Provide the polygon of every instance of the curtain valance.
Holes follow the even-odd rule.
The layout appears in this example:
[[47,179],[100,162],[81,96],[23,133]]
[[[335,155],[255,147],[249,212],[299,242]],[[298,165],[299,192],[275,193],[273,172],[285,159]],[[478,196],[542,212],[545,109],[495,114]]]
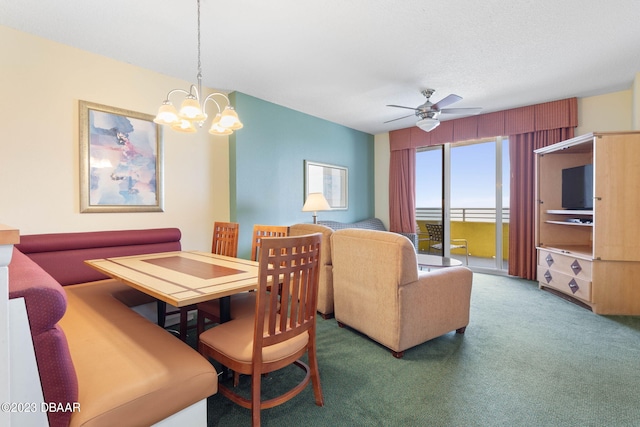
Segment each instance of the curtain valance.
[[507,136],[545,130],[576,127],[578,123],[577,106],[577,97],[506,110],[441,122],[440,126],[430,132],[425,132],[415,126],[390,132],[390,151],[403,150],[409,148],[418,148],[450,142],[478,139],[497,136]]

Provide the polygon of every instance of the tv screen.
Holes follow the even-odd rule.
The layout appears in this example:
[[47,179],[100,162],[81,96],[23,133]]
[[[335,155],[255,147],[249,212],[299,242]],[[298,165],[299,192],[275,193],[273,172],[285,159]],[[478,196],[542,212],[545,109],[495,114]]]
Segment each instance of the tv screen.
[[577,209],[575,210],[593,209],[593,164],[569,168],[562,170],[562,207],[565,209]]

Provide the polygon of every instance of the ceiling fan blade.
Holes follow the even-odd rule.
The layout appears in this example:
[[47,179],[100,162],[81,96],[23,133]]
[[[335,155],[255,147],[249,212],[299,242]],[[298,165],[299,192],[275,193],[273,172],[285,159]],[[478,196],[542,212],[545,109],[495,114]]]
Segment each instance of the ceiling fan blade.
[[417,109],[413,107],[409,107],[397,105],[386,105],[389,107],[401,108],[413,110],[417,110]]
[[440,113],[445,114],[467,114],[471,115],[478,114],[482,111],[482,108],[478,107],[473,107],[469,108],[452,108],[444,109],[440,110]]
[[415,116],[415,114],[413,114],[405,116],[390,120],[383,122],[384,123],[388,123],[399,120],[404,119],[406,118]]
[[449,105],[459,101],[463,98],[459,96],[454,94],[451,94],[432,105],[433,109],[438,110]]

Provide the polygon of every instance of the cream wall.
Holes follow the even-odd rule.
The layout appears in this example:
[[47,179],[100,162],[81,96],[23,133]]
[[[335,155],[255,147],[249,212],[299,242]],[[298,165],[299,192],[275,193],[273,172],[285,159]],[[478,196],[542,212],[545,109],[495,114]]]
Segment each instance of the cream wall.
[[575,134],[577,136],[596,131],[620,131],[633,129],[633,89],[623,91],[615,92],[592,97],[578,98],[578,126],[576,127]]
[[[578,126],[575,133],[576,136],[595,131],[640,130],[640,72],[636,76],[632,89],[592,97],[578,98]],[[385,133],[374,136],[375,151],[375,215],[383,221],[388,229],[389,223],[389,161],[390,157],[389,134]]]
[[212,137],[204,129],[193,135],[177,134],[167,129],[164,134],[164,212],[150,213],[79,213],[79,182],[78,99],[154,115],[169,90],[177,87],[187,89],[192,82],[186,82],[0,26],[0,91],[4,99],[0,105],[0,136],[0,222],[19,229],[22,234],[100,230],[170,227],[179,227],[183,232],[182,244],[185,249],[209,250],[213,220],[229,220],[229,168],[228,137]]

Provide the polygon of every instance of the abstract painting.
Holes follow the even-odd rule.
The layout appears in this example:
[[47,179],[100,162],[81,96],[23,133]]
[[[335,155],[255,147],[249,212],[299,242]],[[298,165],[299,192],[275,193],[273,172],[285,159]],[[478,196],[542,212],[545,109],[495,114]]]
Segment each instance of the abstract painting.
[[80,119],[80,190],[81,212],[152,212],[163,211],[162,164],[162,128],[153,122],[153,116],[85,101],[79,101]]

